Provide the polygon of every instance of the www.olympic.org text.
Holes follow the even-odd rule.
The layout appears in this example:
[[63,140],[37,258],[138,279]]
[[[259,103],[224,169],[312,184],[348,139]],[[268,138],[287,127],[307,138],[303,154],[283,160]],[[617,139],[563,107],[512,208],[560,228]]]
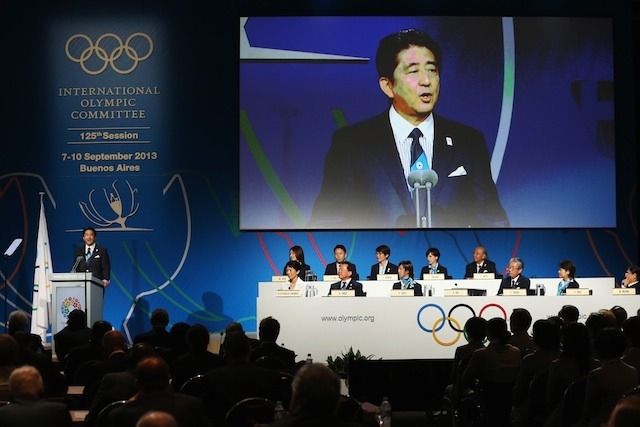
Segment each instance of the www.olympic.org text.
[[369,322],[373,323],[375,320],[375,316],[371,315],[372,316],[360,315],[342,315],[338,316],[321,316],[321,321],[326,322],[344,322],[342,323],[351,322]]

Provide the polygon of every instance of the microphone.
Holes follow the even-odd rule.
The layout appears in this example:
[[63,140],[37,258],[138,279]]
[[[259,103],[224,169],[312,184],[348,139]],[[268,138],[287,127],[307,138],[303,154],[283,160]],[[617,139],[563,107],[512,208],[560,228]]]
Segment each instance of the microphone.
[[[431,209],[430,190],[438,183],[438,174],[432,169],[427,169],[425,170],[413,170],[408,173],[407,178],[408,184],[415,190],[414,197],[416,216],[416,228],[424,228],[426,227],[431,228]],[[423,225],[423,219],[420,213],[420,203],[419,199],[420,189],[427,189],[427,225]]]
[[80,254],[76,259],[71,271],[71,273],[75,273],[78,271],[76,271],[79,264],[83,258],[82,254],[81,256]]

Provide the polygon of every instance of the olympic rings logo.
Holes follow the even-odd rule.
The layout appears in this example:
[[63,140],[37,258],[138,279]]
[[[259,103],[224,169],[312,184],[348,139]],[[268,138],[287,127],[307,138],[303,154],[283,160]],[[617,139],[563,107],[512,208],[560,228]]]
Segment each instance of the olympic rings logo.
[[[466,304],[457,304],[452,307],[446,315],[441,305],[430,303],[421,307],[417,314],[417,322],[419,327],[426,332],[431,334],[435,342],[442,346],[451,346],[457,343],[464,332],[463,327],[457,319],[452,316],[453,311],[459,308],[467,308],[471,313],[471,318],[476,316],[475,310],[470,306]],[[430,327],[423,325],[421,318],[422,313],[429,308],[434,308],[438,310],[441,316],[436,319],[431,328]],[[457,334],[451,341],[444,341],[439,338],[436,333],[444,327],[446,321],[448,324]],[[481,317],[487,308],[495,307],[501,311],[504,319],[507,320],[507,315],[506,311],[501,305],[494,303],[490,303],[483,306],[480,310],[478,316]]]
[[[68,39],[65,46],[65,52],[68,58],[72,61],[78,63],[87,74],[94,75],[101,74],[109,65],[115,71],[120,74],[127,74],[135,70],[139,63],[147,59],[151,56],[154,47],[151,37],[144,33],[140,32],[132,33],[124,42],[119,36],[113,33],[107,33],[100,36],[95,43],[87,36],[83,34],[75,34]],[[136,39],[146,40],[148,47],[147,51],[143,56],[131,45]],[[76,52],[80,51],[79,56],[74,56],[72,51]],[[106,47],[110,48],[115,45],[109,54]],[[97,59],[90,61],[94,54]],[[89,68],[95,64],[94,70]],[[126,59],[123,54],[128,58]]]

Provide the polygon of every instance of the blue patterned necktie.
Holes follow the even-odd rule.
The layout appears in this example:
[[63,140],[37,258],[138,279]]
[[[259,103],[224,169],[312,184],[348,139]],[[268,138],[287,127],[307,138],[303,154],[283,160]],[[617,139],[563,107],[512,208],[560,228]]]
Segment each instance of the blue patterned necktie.
[[85,258],[87,262],[90,259],[91,255],[91,248],[87,248],[87,252]]
[[420,144],[419,138],[423,136],[423,133],[418,128],[414,128],[408,137],[412,138],[411,149],[411,165],[412,167],[423,153],[422,148]]

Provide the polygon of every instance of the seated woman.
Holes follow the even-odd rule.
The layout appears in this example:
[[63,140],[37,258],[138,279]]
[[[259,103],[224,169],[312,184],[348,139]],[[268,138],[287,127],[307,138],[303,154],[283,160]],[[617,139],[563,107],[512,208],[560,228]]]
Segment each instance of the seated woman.
[[301,265],[298,261],[292,260],[286,263],[285,270],[285,274],[288,278],[288,280],[282,284],[281,290],[296,290],[301,291],[301,296],[306,289],[306,285],[304,281],[299,277],[301,269]]
[[[305,264],[305,260],[303,248],[297,245],[291,247],[289,251],[289,261],[296,261],[300,264],[299,275],[300,277],[304,278],[306,277],[306,273],[310,271],[311,269],[309,265]],[[283,275],[286,275],[286,269],[289,264],[287,263],[283,269]]]
[[422,267],[422,269],[419,278],[423,278],[425,274],[443,274],[445,277],[445,279],[450,279],[453,277],[449,275],[446,267],[440,264],[439,265],[440,252],[438,248],[428,248],[425,255],[429,265]]
[[576,266],[572,261],[568,260],[564,260],[559,263],[559,267],[558,274],[561,279],[560,283],[558,285],[557,292],[557,296],[565,294],[567,288],[579,288],[579,284],[575,280]]
[[412,289],[414,292],[414,296],[423,296],[422,286],[413,279],[414,271],[412,261],[404,260],[399,263],[398,268],[398,274],[400,281],[393,284],[393,290],[403,289],[401,290]]

